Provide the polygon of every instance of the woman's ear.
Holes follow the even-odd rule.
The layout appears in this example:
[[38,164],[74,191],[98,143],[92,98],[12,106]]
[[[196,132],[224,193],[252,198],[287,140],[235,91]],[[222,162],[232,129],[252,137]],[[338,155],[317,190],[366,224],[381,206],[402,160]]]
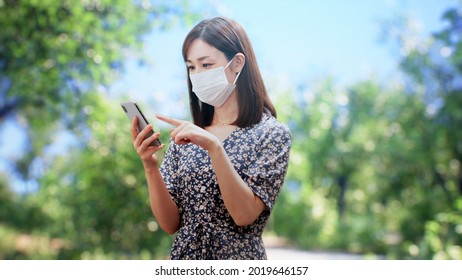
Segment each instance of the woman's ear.
[[233,69],[232,67],[233,72],[237,73],[241,72],[245,64],[245,58],[244,54],[240,53],[237,53],[234,58],[233,65]]

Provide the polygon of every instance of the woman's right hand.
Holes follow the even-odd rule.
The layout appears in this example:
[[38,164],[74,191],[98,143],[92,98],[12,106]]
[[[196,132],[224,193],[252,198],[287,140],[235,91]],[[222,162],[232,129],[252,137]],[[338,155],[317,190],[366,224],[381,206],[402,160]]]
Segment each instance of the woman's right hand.
[[146,140],[145,138],[147,135],[153,128],[151,124],[145,127],[142,131],[138,133],[137,129],[138,119],[135,117],[132,122],[131,130],[132,136],[132,142],[134,147],[136,151],[140,157],[145,167],[158,167],[158,160],[155,153],[163,148],[164,144],[157,147],[155,146],[150,146],[148,145],[160,137],[160,132],[156,132],[148,138]]

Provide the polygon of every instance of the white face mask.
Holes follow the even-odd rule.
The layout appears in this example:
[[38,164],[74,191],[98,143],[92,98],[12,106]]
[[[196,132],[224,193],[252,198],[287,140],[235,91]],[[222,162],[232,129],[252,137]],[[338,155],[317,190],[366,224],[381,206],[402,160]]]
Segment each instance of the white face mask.
[[234,84],[229,84],[224,70],[228,67],[234,58],[234,56],[225,67],[221,66],[216,68],[199,73],[190,75],[190,79],[192,84],[192,90],[202,102],[206,103],[213,106],[218,107],[222,106],[223,104],[228,98],[234,89],[236,81],[240,74],[240,71],[237,75],[233,83]]

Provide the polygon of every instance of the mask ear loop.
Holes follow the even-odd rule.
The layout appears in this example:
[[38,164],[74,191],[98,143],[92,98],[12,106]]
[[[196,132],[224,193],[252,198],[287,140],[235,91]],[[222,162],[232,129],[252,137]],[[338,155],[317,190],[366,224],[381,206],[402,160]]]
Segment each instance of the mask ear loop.
[[242,71],[241,71],[239,72],[238,72],[233,83],[233,85],[235,85],[238,78]]
[[228,68],[230,64],[231,64],[234,59],[235,55],[228,63],[224,68],[224,69]]
[[[239,76],[242,71],[239,71],[236,76],[234,80],[233,84],[234,86]],[[228,68],[228,67],[234,59],[236,57],[234,56],[228,63],[225,67],[224,69]]]

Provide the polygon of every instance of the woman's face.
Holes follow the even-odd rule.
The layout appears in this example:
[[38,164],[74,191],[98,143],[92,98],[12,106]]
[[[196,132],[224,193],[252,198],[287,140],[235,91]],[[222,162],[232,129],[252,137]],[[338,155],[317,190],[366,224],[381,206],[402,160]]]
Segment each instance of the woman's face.
[[[186,62],[188,70],[189,75],[195,74],[212,69],[222,66],[225,67],[229,62],[223,52],[219,51],[219,50],[200,39],[195,39],[190,45],[187,51],[186,56],[187,57]],[[232,77],[231,64],[230,67],[226,68],[225,73],[229,83],[233,83],[234,77]]]

